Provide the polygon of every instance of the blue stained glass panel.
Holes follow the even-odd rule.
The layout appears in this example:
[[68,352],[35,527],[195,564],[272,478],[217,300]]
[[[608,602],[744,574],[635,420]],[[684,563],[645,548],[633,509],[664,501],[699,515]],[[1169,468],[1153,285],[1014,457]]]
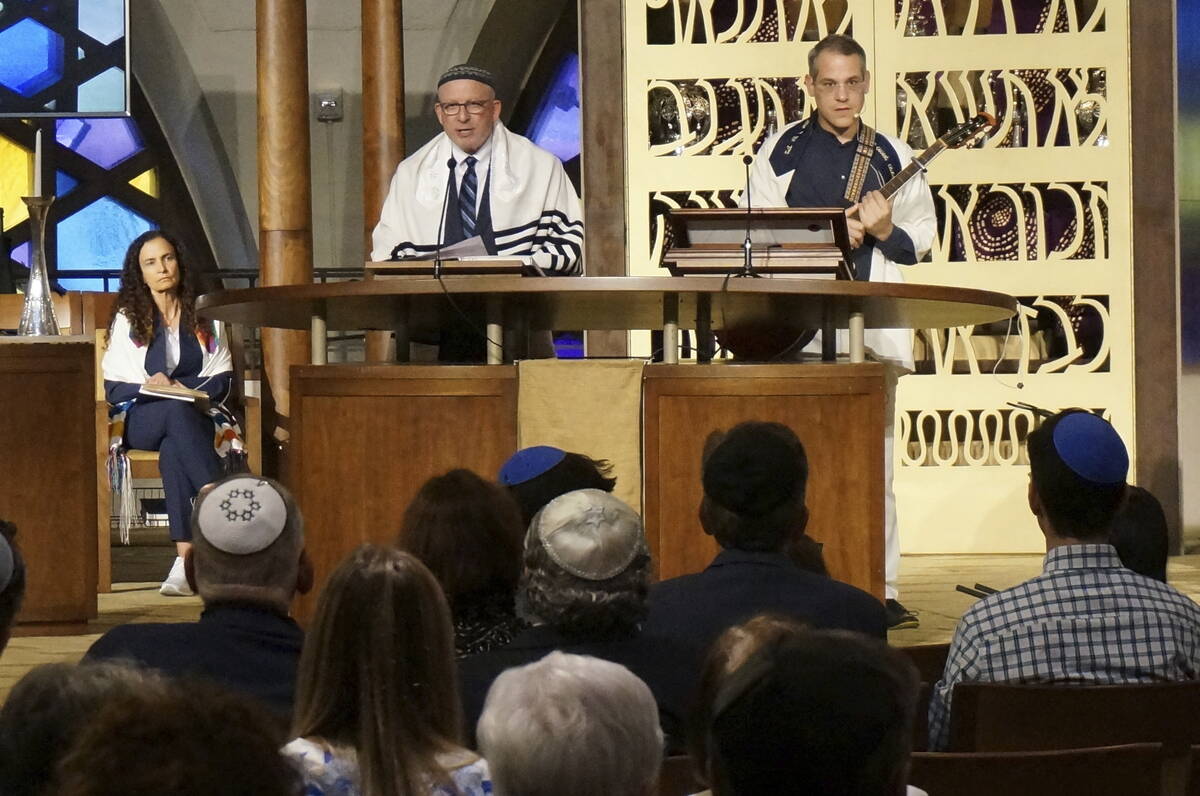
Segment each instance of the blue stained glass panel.
[[31,250],[30,243],[26,242],[14,248],[11,253],[11,258],[28,268],[30,263],[30,252]]
[[77,96],[77,108],[78,112],[97,113],[119,113],[125,108],[125,73],[121,68],[112,67],[80,85]]
[[60,36],[32,19],[26,18],[0,32],[0,83],[25,97],[30,97],[59,81],[63,74],[63,42]]
[[103,197],[58,223],[57,268],[63,270],[104,269],[120,269],[129,243],[140,234],[152,228],[151,222],[109,197]]
[[78,22],[79,30],[102,44],[110,44],[123,36],[125,32],[124,0],[78,0]]
[[75,188],[78,183],[74,178],[61,171],[57,171],[56,176],[55,195],[60,197],[65,195]]
[[577,53],[570,53],[564,58],[537,109],[526,135],[539,146],[555,154],[561,161],[566,162],[578,156],[581,151],[581,112],[579,94],[579,61]]
[[56,139],[59,144],[67,147],[105,168],[111,168],[144,148],[144,144],[133,120],[122,118],[98,118],[94,119],[71,118],[56,120]]

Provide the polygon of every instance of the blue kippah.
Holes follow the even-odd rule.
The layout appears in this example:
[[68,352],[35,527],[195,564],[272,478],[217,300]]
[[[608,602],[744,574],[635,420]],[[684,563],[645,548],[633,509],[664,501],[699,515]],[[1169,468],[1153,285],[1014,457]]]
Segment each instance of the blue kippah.
[[558,448],[550,446],[533,446],[516,451],[503,465],[499,473],[499,483],[510,486],[523,483],[543,474],[562,461],[566,457],[566,452]]
[[1129,464],[1128,452],[1123,442],[1111,424],[1093,413],[1079,411],[1062,416],[1053,431],[1054,446],[1064,464],[1081,478],[1096,484],[1117,484],[1125,481]]

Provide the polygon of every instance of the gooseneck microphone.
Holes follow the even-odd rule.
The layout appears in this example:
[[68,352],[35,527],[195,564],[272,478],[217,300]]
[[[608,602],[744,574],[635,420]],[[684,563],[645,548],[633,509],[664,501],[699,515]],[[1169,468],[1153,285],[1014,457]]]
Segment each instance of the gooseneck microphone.
[[437,235],[435,243],[434,262],[434,278],[440,280],[442,267],[441,256],[445,219],[451,187],[455,185],[454,170],[457,164],[454,157],[450,157],[447,162],[449,172],[440,215]]
[[753,156],[746,154],[742,160],[745,169],[746,179],[746,235],[742,246],[744,255],[743,266],[739,276],[744,277],[757,277],[753,264],[751,232],[752,208],[750,177],[750,167],[753,162]]

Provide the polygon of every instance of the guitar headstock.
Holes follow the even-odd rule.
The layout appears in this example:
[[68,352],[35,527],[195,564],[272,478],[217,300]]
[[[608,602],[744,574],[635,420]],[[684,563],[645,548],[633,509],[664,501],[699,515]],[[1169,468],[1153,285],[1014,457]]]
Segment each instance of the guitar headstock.
[[997,124],[996,118],[990,114],[982,112],[972,118],[956,126],[943,135],[939,140],[948,148],[957,148],[968,144],[985,133],[995,128]]

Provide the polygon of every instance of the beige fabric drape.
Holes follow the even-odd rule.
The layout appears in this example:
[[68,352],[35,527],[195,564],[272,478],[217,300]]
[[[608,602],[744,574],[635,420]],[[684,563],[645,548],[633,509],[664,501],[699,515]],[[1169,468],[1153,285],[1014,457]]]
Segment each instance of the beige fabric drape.
[[529,360],[518,363],[518,444],[521,448],[536,445],[550,445],[596,458],[608,459],[618,480],[614,494],[641,513],[642,503],[641,436],[641,404],[643,360]]

